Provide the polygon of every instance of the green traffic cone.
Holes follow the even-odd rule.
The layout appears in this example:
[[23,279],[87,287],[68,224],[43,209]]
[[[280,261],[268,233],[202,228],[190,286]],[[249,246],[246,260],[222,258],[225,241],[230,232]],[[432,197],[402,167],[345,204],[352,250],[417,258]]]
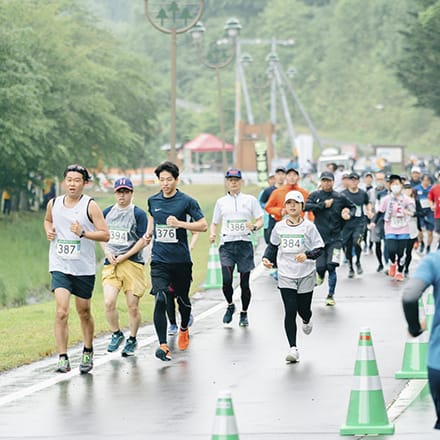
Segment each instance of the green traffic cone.
[[432,327],[432,324],[434,312],[435,304],[432,290],[430,290],[427,294],[426,302],[425,307],[425,311],[426,329],[429,333]]
[[231,393],[230,391],[221,391],[218,396],[216,408],[216,412],[211,440],[239,440],[239,436],[233,408]]
[[354,376],[355,382],[351,392],[346,423],[340,427],[340,435],[394,434],[394,425],[389,423],[388,416],[386,411],[383,393],[377,367],[373,345],[370,330],[367,328],[362,328],[360,334],[357,355],[354,372]]
[[212,243],[209,250],[208,263],[208,269],[206,281],[202,286],[206,289],[217,289],[222,287],[222,277],[220,259],[219,252],[217,247],[215,243]]
[[[428,332],[424,332],[416,338],[409,336],[405,346],[401,370],[397,371],[395,374],[395,378],[400,379],[427,379],[427,364],[428,342]],[[420,297],[419,304],[419,319],[423,319],[425,317],[425,313],[422,300]]]

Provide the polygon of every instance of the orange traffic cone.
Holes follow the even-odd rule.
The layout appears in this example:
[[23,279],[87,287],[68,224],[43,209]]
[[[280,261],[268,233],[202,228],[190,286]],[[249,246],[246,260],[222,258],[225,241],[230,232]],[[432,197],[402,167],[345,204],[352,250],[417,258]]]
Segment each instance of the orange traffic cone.
[[369,328],[363,328],[360,333],[356,363],[355,362],[354,376],[355,382],[351,392],[347,418],[346,423],[340,427],[340,435],[394,434],[394,425],[389,423],[388,416],[386,410],[381,383],[376,363],[374,350],[371,335]]
[[216,413],[211,440],[239,440],[239,436],[233,408],[232,400],[230,391],[221,391],[218,396],[216,409]]
[[206,289],[217,289],[222,287],[222,278],[220,258],[218,249],[215,243],[212,243],[209,250],[208,265],[208,271],[206,280],[203,286]]

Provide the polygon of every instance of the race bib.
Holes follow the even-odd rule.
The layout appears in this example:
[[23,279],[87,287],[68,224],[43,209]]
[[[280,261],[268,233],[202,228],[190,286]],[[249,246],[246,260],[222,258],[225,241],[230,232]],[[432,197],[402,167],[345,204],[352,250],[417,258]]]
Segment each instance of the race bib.
[[60,240],[62,239],[56,241],[56,255],[63,259],[74,260],[78,260],[80,257],[80,240]]
[[129,230],[127,229],[110,227],[112,228],[109,229],[110,235],[109,243],[115,245],[127,245],[128,243],[128,236]]
[[167,243],[177,243],[178,241],[176,228],[171,226],[165,225],[156,225],[156,236],[155,240],[158,242]]
[[391,217],[391,221],[390,222],[392,227],[395,228],[401,228],[407,225],[408,222],[406,217]]
[[280,246],[283,253],[291,253],[296,254],[304,252],[304,234],[282,234],[280,237]]
[[245,219],[232,219],[226,221],[226,226],[227,234],[232,235],[243,235],[247,233],[246,222],[248,221]]
[[430,204],[428,199],[426,198],[424,199],[420,199],[420,202],[421,206],[423,209],[430,208]]
[[341,259],[341,249],[339,248],[334,248],[333,250],[331,262],[335,264],[339,264]]

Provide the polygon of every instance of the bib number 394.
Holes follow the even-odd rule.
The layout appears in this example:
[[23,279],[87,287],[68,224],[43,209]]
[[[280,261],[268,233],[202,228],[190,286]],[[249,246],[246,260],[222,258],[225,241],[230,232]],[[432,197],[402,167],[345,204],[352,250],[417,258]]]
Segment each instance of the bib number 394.
[[80,240],[57,240],[56,247],[56,253],[59,257],[63,259],[74,260],[78,260],[80,257]]
[[177,243],[178,241],[177,236],[177,232],[175,227],[164,225],[157,225],[156,228],[156,241],[164,243]]

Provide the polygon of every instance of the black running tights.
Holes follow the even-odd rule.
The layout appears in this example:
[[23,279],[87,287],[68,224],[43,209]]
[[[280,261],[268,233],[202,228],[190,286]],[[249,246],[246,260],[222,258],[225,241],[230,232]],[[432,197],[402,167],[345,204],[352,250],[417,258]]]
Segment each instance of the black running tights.
[[296,290],[285,288],[280,288],[280,289],[285,311],[284,325],[286,334],[290,347],[296,346],[297,327],[296,322],[297,313],[301,317],[304,322],[308,323],[310,320],[312,315],[311,306],[313,292],[304,293],[298,294]]
[[[230,305],[233,301],[233,267],[227,266],[222,266],[223,293],[226,300]],[[246,272],[244,273],[240,273],[240,284],[241,292],[242,310],[247,311],[251,298],[250,283],[249,285],[250,276],[250,272]]]

